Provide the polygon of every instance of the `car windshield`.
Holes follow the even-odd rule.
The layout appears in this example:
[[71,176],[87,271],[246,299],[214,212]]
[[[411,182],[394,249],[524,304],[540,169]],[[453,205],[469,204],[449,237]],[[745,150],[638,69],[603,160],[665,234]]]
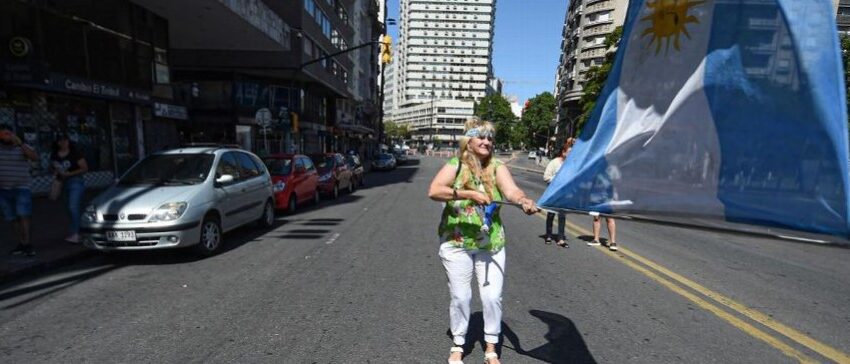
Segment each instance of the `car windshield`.
[[292,171],[292,159],[266,159],[264,162],[268,169],[271,175],[282,176],[290,175]]
[[379,159],[384,160],[388,160],[393,159],[393,156],[389,154],[381,154],[380,156],[379,154]]
[[311,156],[312,160],[316,163],[316,167],[320,173],[328,171],[333,168],[334,164],[334,157],[332,156],[316,155],[318,156]]
[[151,184],[168,186],[179,185],[192,185],[204,182],[210,173],[214,158],[214,154],[161,154],[149,156],[136,165],[123,176],[118,183],[122,185],[147,185]]

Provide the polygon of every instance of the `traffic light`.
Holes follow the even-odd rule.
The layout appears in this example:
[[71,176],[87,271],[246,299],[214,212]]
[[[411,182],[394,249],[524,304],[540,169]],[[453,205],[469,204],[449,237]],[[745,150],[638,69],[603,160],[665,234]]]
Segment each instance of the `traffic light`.
[[390,35],[383,35],[380,44],[380,54],[381,64],[387,64],[392,62],[392,39]]
[[295,112],[291,112],[290,114],[291,132],[294,133],[298,133],[299,131],[299,118],[297,113]]

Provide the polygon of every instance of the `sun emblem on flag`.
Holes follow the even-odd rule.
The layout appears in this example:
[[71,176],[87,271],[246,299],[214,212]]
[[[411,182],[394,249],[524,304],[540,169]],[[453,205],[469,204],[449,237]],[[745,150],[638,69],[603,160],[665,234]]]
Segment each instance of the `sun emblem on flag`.
[[699,23],[699,20],[694,16],[689,14],[690,9],[705,2],[704,0],[697,1],[693,0],[656,0],[647,3],[647,7],[652,10],[651,14],[640,19],[642,21],[651,21],[651,25],[641,35],[641,38],[651,34],[650,47],[654,42],[656,46],[656,55],[661,51],[662,43],[666,43],[665,48],[665,52],[668,50],[671,42],[676,50],[680,50],[680,35],[683,34],[689,39],[691,38],[690,34],[685,26],[690,23]]

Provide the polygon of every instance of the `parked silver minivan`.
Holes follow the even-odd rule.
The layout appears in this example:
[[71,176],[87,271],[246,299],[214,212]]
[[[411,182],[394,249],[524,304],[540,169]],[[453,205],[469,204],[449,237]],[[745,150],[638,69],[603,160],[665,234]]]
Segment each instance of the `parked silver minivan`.
[[270,174],[261,160],[252,153],[230,147],[190,147],[152,154],[135,164],[115,184],[95,198],[83,211],[81,233],[83,242],[86,247],[98,250],[139,250],[172,248],[194,246],[202,255],[214,254],[223,244],[223,233],[243,225],[256,222],[267,227],[274,224],[274,204]]

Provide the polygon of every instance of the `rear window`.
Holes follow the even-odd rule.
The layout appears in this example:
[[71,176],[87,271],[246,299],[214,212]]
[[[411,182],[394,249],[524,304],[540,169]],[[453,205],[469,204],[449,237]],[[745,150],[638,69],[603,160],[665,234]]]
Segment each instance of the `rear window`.
[[292,159],[266,159],[264,162],[268,169],[271,175],[282,176],[291,174],[292,170]]
[[334,166],[335,159],[334,156],[327,156],[320,155],[316,156],[311,157],[319,171],[326,171],[332,169]]

